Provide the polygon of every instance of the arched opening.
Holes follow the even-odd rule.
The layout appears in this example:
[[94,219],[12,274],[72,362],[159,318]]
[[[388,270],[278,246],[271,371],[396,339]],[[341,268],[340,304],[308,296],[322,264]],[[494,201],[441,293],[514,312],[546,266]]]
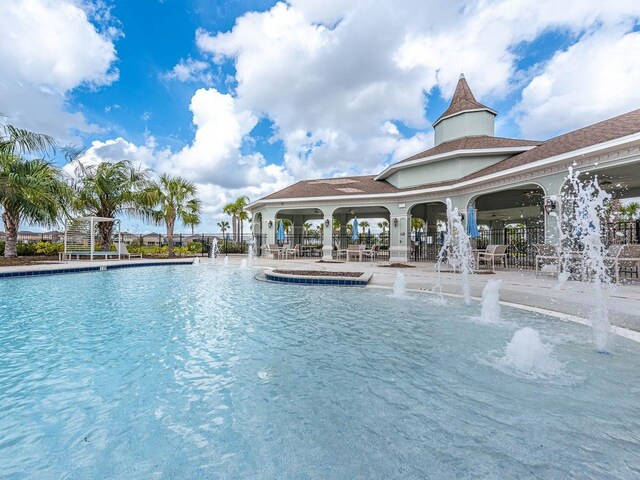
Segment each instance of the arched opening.
[[324,227],[324,213],[319,208],[294,208],[290,209],[282,209],[277,212],[275,226],[275,241],[280,245],[290,245],[292,248],[299,245],[301,255],[310,256],[322,256],[323,235]]
[[[598,185],[612,197],[603,213],[601,220],[603,239],[606,246],[614,244],[627,244],[640,243],[640,175],[637,164],[624,165],[585,171],[580,176],[580,181],[586,181],[593,180],[597,174]],[[561,189],[562,199],[562,207],[563,217],[571,217],[570,213],[573,208],[572,200],[574,193],[571,185],[566,181]]]
[[251,229],[253,236],[255,248],[255,254],[260,255],[262,251],[262,247],[266,242],[266,235],[262,231],[262,213],[258,211],[253,217],[251,224]]
[[[355,206],[338,208],[333,212],[332,227],[332,235],[334,252],[339,249],[345,249],[350,244],[360,244],[369,247],[376,246],[379,252],[378,258],[389,259],[390,229],[390,211],[384,206]],[[354,229],[354,219],[357,225]]]
[[476,209],[476,217],[478,225],[479,237],[476,241],[476,247],[481,250],[490,245],[507,245],[507,266],[518,268],[534,268],[535,254],[535,245],[545,243],[545,218],[544,206],[545,192],[543,188],[535,184],[528,184],[512,188],[478,196],[469,204]]
[[414,261],[436,261],[444,239],[444,232],[446,228],[446,205],[442,202],[427,202],[415,204],[410,210],[411,217],[410,242],[410,247],[409,258]]

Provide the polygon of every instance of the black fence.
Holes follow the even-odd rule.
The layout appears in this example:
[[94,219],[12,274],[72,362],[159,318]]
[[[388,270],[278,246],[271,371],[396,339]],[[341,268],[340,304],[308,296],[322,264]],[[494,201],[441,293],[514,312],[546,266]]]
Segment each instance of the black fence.
[[[480,250],[485,249],[489,245],[507,245],[507,267],[527,269],[533,269],[535,265],[535,249],[534,245],[544,243],[544,229],[540,227],[508,227],[500,229],[481,230],[478,238],[471,239],[472,247]],[[410,240],[410,259],[419,262],[436,262],[444,242],[444,232],[439,232],[434,228],[428,228],[426,232],[412,233]]]
[[346,249],[348,246],[353,244],[364,245],[368,248],[375,246],[379,246],[378,258],[383,260],[389,258],[389,234],[388,232],[376,234],[359,233],[357,239],[354,238],[353,234],[334,234],[332,237],[333,252],[335,257],[337,251],[341,249]]
[[[17,238],[18,243],[26,244],[30,244],[42,242],[46,242],[61,243],[64,241],[64,233],[62,232],[34,233],[36,232],[19,232]],[[5,243],[6,239],[6,232],[0,232],[0,241]]]
[[603,240],[606,246],[614,244],[635,244],[640,243],[640,220],[636,220],[634,221],[620,222],[605,224],[602,228],[602,232]]

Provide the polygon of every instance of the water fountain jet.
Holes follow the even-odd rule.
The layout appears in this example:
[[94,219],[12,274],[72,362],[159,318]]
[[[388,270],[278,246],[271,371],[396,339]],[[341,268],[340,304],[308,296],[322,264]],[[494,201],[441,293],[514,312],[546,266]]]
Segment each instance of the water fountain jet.
[[397,298],[406,298],[406,278],[404,274],[398,270],[396,272],[396,278],[393,287],[393,296]]
[[451,199],[446,198],[447,214],[447,227],[442,247],[439,252],[436,266],[437,274],[436,285],[433,290],[437,292],[442,296],[441,277],[441,272],[442,266],[445,261],[450,265],[453,271],[461,273],[461,284],[464,301],[468,307],[471,303],[471,297],[470,290],[469,275],[473,273],[474,265],[474,259],[470,239],[463,225],[460,213],[457,208],[453,208]]
[[500,313],[499,292],[502,285],[502,279],[497,280],[489,280],[482,291],[482,299],[481,320],[490,323],[495,323],[500,321]]
[[610,272],[605,262],[606,251],[602,236],[601,217],[607,203],[612,196],[600,187],[597,179],[582,181],[579,172],[570,167],[567,179],[573,195],[565,198],[561,232],[561,263],[563,272],[559,279],[561,284],[567,281],[571,271],[580,273],[579,280],[595,301],[595,307],[592,311],[590,317],[595,344],[599,352],[608,352],[611,328],[608,313],[608,295],[611,284]]
[[525,327],[515,332],[511,340],[506,347],[504,356],[500,359],[500,363],[515,369],[527,375],[534,376],[557,373],[561,366],[556,360],[551,357],[552,347],[543,343],[537,330],[529,327]]

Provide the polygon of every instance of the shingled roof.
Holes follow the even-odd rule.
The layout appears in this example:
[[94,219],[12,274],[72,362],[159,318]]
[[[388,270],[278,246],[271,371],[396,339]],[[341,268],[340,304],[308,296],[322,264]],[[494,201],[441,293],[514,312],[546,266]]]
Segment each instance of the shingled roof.
[[[504,160],[461,178],[440,182],[436,182],[400,189],[383,180],[374,180],[375,176],[355,176],[301,181],[261,199],[268,200],[319,197],[361,195],[371,195],[404,192],[421,189],[454,185],[463,182],[549,158],[634,134],[640,133],[640,109],[552,138],[542,143],[533,141],[494,137],[466,137],[446,142],[431,149],[404,160],[406,161],[465,148],[483,148],[534,145],[532,149],[512,156]],[[445,151],[436,149],[448,144]]]
[[482,136],[468,136],[459,138],[444,142],[427,150],[402,160],[397,163],[403,163],[459,150],[472,149],[507,148],[512,147],[527,147],[540,145],[542,142],[538,141],[481,135]]
[[478,102],[475,98],[463,74],[461,74],[450,104],[447,110],[434,122],[433,126],[437,125],[442,120],[448,117],[467,111],[482,110],[486,110],[494,114],[497,114],[494,110]]
[[345,177],[309,180],[301,181],[263,198],[261,200],[300,198],[373,194],[392,193],[402,191],[386,181],[375,181],[373,176],[353,176],[351,177]]
[[640,132],[640,109],[638,109],[588,126],[553,138],[530,150],[513,156],[469,175],[462,180],[480,177],[548,158],[620,138]]

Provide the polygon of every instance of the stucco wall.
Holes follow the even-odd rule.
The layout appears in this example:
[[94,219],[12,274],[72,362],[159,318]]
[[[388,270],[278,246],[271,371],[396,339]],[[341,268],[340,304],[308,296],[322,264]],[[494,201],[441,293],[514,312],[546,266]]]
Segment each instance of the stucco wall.
[[494,121],[495,115],[486,111],[479,111],[477,112],[470,112],[457,115],[442,121],[435,126],[435,146],[446,141],[470,135],[494,135]]
[[389,176],[386,180],[393,185],[399,188],[405,188],[413,186],[458,179],[483,168],[496,163],[506,158],[511,155],[495,155],[491,156],[462,157],[445,160],[407,168],[398,171]]

